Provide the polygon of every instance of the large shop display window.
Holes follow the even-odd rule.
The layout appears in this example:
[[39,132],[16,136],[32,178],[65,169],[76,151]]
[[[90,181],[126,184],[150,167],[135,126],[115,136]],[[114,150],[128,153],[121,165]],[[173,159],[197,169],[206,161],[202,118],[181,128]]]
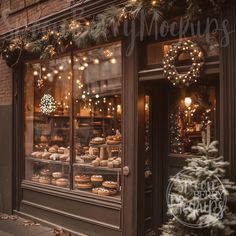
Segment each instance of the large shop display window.
[[56,188],[66,188],[71,191],[96,195],[120,198],[121,189],[120,178],[122,154],[121,115],[122,111],[121,102],[121,47],[120,42],[100,48],[86,51],[74,52],[72,56],[68,55],[47,62],[27,63],[27,69],[24,82],[25,100],[25,176],[26,180],[32,181],[42,187],[46,185]]

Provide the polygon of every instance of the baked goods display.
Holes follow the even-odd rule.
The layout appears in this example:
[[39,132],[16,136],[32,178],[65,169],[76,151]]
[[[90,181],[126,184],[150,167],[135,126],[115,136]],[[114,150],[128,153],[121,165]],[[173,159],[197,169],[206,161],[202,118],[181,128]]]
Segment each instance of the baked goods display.
[[[75,185],[78,190],[84,190],[89,191],[95,194],[106,196],[111,196],[117,194],[119,191],[119,187],[120,189],[118,182],[115,181],[105,180],[103,175],[76,175],[74,178]],[[106,175],[106,179],[108,178]]]
[[[73,164],[74,184],[69,182],[70,176],[69,166],[72,164],[70,154],[71,154],[70,147],[61,145],[62,138],[61,134],[56,134],[51,136],[51,140],[47,135],[42,134],[40,140],[44,144],[38,144],[34,146],[34,151],[30,154],[28,159],[34,164],[34,174],[31,174],[30,179],[35,183],[51,185],[59,187],[67,188],[71,185],[75,189],[92,193],[101,196],[118,196],[121,190],[120,181],[120,177],[122,162],[122,136],[119,130],[116,131],[107,135],[100,132],[98,133],[94,132],[89,134],[93,137],[86,137],[87,140],[84,142],[81,137],[74,143],[73,160]],[[95,126],[102,123],[93,122],[94,127]]]
[[63,171],[58,171],[58,165],[56,168],[54,165],[54,167],[45,165],[44,167],[38,170],[37,169],[37,173],[34,173],[31,178],[32,181],[35,182],[42,184],[46,184],[49,185],[49,184],[61,187],[67,187],[69,186],[69,182],[68,178],[69,172],[68,174],[69,169],[68,168],[66,172],[63,172],[66,170],[63,168],[62,167]]
[[31,157],[34,158],[38,159],[47,160],[56,161],[69,162],[70,158],[70,152],[68,148],[63,147],[59,147],[56,145],[54,145],[42,151],[36,151],[31,153]]

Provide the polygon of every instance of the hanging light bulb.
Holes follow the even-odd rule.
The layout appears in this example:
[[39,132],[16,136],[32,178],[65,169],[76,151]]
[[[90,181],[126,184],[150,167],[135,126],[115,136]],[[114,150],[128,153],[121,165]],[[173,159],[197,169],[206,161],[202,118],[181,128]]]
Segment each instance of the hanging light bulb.
[[38,71],[34,71],[33,73],[35,77],[36,76],[38,75]]
[[157,1],[156,0],[152,0],[151,2],[152,6],[156,6],[157,5]]
[[116,64],[117,61],[116,58],[112,58],[111,60],[110,58],[110,62],[113,64]]
[[94,59],[93,62],[95,64],[99,64],[100,63],[99,59]]
[[189,97],[185,97],[184,102],[184,103],[186,107],[190,107],[192,103],[192,99]]

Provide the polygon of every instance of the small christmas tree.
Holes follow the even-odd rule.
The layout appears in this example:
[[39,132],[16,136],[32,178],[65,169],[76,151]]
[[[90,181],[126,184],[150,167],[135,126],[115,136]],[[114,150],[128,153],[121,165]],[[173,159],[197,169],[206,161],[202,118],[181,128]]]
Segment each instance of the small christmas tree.
[[[231,182],[225,178],[226,168],[229,163],[223,161],[223,157],[219,156],[217,147],[218,143],[217,141],[210,142],[210,124],[207,127],[207,135],[204,131],[202,134],[202,142],[192,149],[201,156],[193,158],[187,159],[188,166],[184,167],[182,172],[171,178],[169,188],[170,192],[168,192],[168,215],[170,216],[170,220],[161,228],[162,236],[217,236],[236,235],[234,230],[236,223],[236,215],[230,211],[229,205],[235,207],[236,199],[236,189],[233,182]],[[226,205],[226,199],[228,200]]]

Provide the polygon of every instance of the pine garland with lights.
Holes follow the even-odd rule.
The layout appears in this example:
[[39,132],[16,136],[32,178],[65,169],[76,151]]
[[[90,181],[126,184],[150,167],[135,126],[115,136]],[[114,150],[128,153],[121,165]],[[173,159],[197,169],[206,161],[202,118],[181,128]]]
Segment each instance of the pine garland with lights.
[[[27,28],[21,32],[19,36],[11,40],[5,40],[2,44],[0,52],[3,58],[9,66],[13,66],[18,63],[23,53],[32,53],[38,55],[42,59],[51,59],[54,55],[62,53],[69,49],[71,46],[75,46],[79,48],[85,48],[100,42],[107,41],[109,38],[118,36],[120,27],[124,21],[135,20],[143,14],[154,22],[159,22],[163,17],[163,12],[173,9],[180,0],[129,0],[124,6],[112,6],[105,9],[103,13],[98,14],[92,21],[88,20],[67,22],[59,26],[57,30],[50,30],[44,35],[40,34],[32,36],[30,29]],[[183,1],[183,5],[189,18],[193,13],[190,12],[200,8],[202,1],[190,0]],[[204,0],[217,9],[223,4],[224,0]]]
[[[185,85],[188,86],[193,83],[196,82],[200,74],[204,61],[203,53],[199,46],[193,42],[189,40],[185,41],[181,41],[177,43],[172,44],[169,50],[164,57],[163,63],[164,65],[164,75],[170,80],[173,85],[177,85],[181,86]],[[192,64],[190,69],[187,73],[183,74],[179,74],[175,66],[175,63],[179,56],[179,55],[183,53],[189,54],[190,58],[191,58]]]

